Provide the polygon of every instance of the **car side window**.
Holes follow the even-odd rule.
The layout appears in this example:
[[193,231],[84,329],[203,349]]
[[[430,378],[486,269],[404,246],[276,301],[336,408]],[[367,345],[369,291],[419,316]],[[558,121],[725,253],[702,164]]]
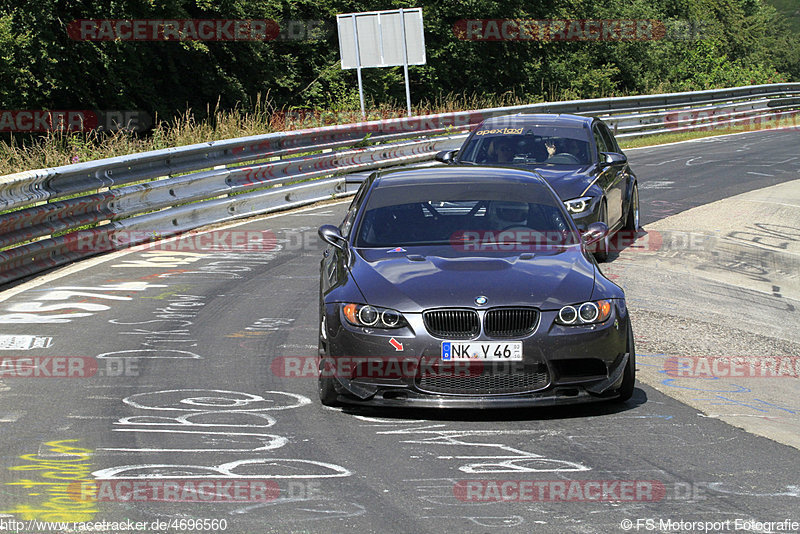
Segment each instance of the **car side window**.
[[369,178],[363,182],[356,194],[348,209],[348,211],[340,227],[341,232],[343,237],[348,237],[359,208],[363,201],[366,195],[366,191],[368,190],[372,180]]
[[597,126],[595,126],[592,130],[597,147],[598,153],[599,158],[599,153],[604,152],[608,152],[610,151],[603,136],[601,134]]
[[609,152],[620,152],[619,147],[614,137],[611,133],[608,128],[605,124],[598,124],[598,128],[601,135],[606,142],[607,147]]

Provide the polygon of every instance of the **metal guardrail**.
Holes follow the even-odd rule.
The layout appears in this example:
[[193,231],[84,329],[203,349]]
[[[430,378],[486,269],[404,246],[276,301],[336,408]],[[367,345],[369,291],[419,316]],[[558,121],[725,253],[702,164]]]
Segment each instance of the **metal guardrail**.
[[[518,113],[569,113],[601,116],[620,138],[694,130],[797,115],[800,111],[800,82],[681,93],[545,103],[330,126],[210,142],[39,170],[33,170],[0,177],[0,249],[0,285],[104,251],[127,247],[146,241],[148,236],[167,237],[209,224],[303,205],[346,194],[345,179],[336,175],[433,159],[435,153],[461,141],[472,128],[488,117]],[[82,247],[77,244],[87,241],[87,234],[97,243],[105,243],[105,247]]]

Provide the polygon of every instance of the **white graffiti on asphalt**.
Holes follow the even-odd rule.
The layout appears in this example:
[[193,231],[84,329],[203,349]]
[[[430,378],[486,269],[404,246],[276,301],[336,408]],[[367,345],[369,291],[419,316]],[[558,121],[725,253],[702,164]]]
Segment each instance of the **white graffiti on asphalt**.
[[[167,286],[159,284],[151,284],[139,281],[132,281],[113,284],[108,284],[95,287],[82,287],[68,286],[51,288],[32,300],[11,305],[5,308],[11,313],[0,315],[0,323],[13,324],[34,324],[67,323],[77,318],[94,316],[94,312],[104,311],[110,309],[111,305],[92,302],[84,302],[87,298],[117,301],[129,301],[134,298],[127,295],[111,294],[115,292],[138,292],[153,288],[162,288]],[[40,301],[65,301],[75,297],[81,297],[81,302],[67,302],[56,304],[45,304]],[[59,311],[73,309],[81,310],[93,313],[61,313],[51,314],[45,312]]]
[[540,435],[542,431],[526,429],[503,430],[495,429],[482,429],[450,430],[443,424],[423,424],[413,423],[414,427],[398,428],[398,421],[360,417],[363,420],[378,423],[379,427],[384,425],[392,428],[377,431],[377,435],[389,435],[410,436],[412,439],[404,439],[402,443],[416,444],[430,446],[446,446],[451,450],[459,448],[470,450],[477,448],[490,454],[440,455],[438,459],[447,460],[468,461],[458,468],[461,472],[472,474],[566,472],[586,471],[591,469],[579,463],[563,460],[547,458],[539,454],[517,448],[498,442],[479,442],[480,437],[515,436],[528,434]]
[[[137,410],[177,412],[173,417],[161,415],[139,415],[121,418],[115,424],[114,432],[136,432],[138,447],[100,447],[100,451],[149,453],[260,452],[281,448],[290,442],[288,438],[278,435],[243,430],[274,427],[277,418],[265,412],[286,410],[309,405],[312,400],[302,395],[278,391],[268,391],[261,395],[225,390],[173,389],[135,394],[123,399],[123,403]],[[216,478],[221,477],[242,478],[307,479],[351,476],[351,472],[343,467],[329,463],[306,459],[258,457],[212,465],[160,463],[147,463],[109,467],[92,473],[98,479],[111,479]],[[147,436],[154,436],[153,446],[147,445]]]

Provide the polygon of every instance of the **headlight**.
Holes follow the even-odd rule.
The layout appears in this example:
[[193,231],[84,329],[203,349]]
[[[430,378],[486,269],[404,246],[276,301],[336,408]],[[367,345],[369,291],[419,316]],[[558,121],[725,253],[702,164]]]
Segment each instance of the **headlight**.
[[610,317],[612,308],[610,300],[600,300],[581,303],[582,304],[564,306],[559,311],[555,323],[568,326],[577,325],[583,325],[601,323],[605,321]]
[[592,197],[582,197],[565,201],[564,203],[569,213],[581,213],[588,209],[592,199]]
[[377,307],[369,305],[348,303],[342,307],[343,314],[348,322],[355,326],[381,328],[399,328],[405,326],[406,322],[400,312],[390,309]]

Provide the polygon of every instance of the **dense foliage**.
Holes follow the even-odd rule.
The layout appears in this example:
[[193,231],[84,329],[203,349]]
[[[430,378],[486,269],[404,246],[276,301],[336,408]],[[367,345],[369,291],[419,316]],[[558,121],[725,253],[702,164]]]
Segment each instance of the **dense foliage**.
[[[165,119],[191,110],[253,108],[257,99],[267,99],[277,108],[357,109],[358,105],[355,72],[340,70],[338,42],[334,24],[336,13],[407,7],[423,7],[428,64],[410,68],[413,100],[435,102],[455,94],[500,95],[507,93],[526,101],[687,90],[800,79],[800,40],[774,8],[759,0],[425,0],[392,1],[364,0],[81,0],[0,0],[0,109],[61,109],[142,110]],[[116,19],[255,19],[328,21],[327,30],[306,39],[279,39],[261,42],[135,41],[92,42],[71,40],[66,31],[70,21],[91,18]],[[663,21],[669,28],[685,28],[664,39],[627,42],[470,41],[458,39],[453,25],[460,19],[647,19]],[[402,68],[364,70],[365,92],[373,104],[404,103]]]

